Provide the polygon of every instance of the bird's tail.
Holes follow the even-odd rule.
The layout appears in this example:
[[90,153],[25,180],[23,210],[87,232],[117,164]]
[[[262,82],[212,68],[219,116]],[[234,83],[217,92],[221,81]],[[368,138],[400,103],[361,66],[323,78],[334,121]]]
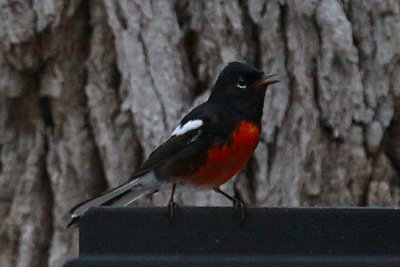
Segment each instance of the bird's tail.
[[79,204],[71,209],[70,213],[72,218],[71,222],[66,226],[68,227],[78,222],[80,218],[88,209],[92,207],[107,206],[127,206],[134,201],[143,196],[149,194],[153,193],[159,190],[163,183],[156,179],[153,172],[151,172],[139,178],[130,181],[102,194],[102,195]]

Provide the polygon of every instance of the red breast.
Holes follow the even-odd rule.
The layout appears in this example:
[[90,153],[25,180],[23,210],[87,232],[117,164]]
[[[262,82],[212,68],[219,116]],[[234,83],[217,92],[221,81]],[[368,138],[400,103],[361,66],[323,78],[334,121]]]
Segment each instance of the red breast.
[[260,137],[260,128],[255,124],[242,120],[232,134],[229,143],[221,145],[217,144],[211,147],[208,151],[208,156],[205,162],[196,172],[186,176],[185,178],[192,181],[193,184],[202,187],[218,187],[223,184],[240,171],[252,156],[254,151],[258,144]]

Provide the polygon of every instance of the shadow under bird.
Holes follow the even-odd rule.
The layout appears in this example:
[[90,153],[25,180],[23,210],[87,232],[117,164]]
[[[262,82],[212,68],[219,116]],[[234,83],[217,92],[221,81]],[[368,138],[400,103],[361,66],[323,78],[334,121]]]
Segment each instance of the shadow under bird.
[[168,139],[151,153],[149,157],[131,177],[129,181],[94,198],[77,205],[70,211],[72,220],[68,226],[76,223],[83,214],[91,207],[106,206],[126,206],[141,197],[161,190],[171,184],[172,191],[168,206],[170,217],[174,214],[176,208],[173,196],[177,185],[188,185],[200,190],[211,189],[226,197],[236,205],[241,207],[243,216],[245,206],[243,202],[221,191],[219,187],[231,178],[242,169],[251,157],[260,140],[261,124],[265,94],[268,86],[278,82],[275,74],[268,74],[246,63],[231,62],[220,73],[208,100],[195,108],[184,117]]

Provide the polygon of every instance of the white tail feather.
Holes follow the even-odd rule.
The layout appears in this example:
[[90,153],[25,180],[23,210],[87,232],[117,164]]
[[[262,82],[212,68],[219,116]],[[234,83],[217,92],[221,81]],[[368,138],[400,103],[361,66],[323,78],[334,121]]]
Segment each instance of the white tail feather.
[[[148,194],[158,190],[161,188],[163,183],[156,179],[153,172],[151,172],[137,179],[131,181],[116,188],[111,191],[104,194],[98,197],[88,201],[79,206],[75,207],[71,212],[72,218],[77,218],[83,215],[89,208],[94,207],[101,206],[105,203],[115,198],[119,199],[109,205],[116,206],[126,206],[141,197]],[[124,195],[120,198],[117,197],[121,195]]]
[[[127,206],[139,198],[143,196],[141,195],[135,194],[135,192],[130,192],[128,193],[114,202],[113,205],[117,206],[121,206],[123,207]],[[151,193],[150,191],[149,193]]]

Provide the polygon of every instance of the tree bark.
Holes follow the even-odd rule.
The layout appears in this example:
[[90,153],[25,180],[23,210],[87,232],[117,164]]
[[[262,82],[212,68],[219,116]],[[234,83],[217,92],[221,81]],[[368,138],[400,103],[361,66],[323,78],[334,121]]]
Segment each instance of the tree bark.
[[[77,229],[65,229],[69,209],[77,203],[124,182],[158,144],[165,140],[185,113],[206,99],[219,71],[230,61],[245,61],[270,72],[278,73],[281,81],[267,92],[264,111],[262,140],[247,167],[223,188],[229,192],[235,193],[254,206],[399,206],[400,195],[400,0],[369,1],[353,0],[261,1],[257,0],[219,1],[174,0],[166,1],[58,1],[0,0],[0,266],[60,266],[67,259],[77,255],[78,243]],[[212,192],[177,192],[178,203],[184,205],[229,205],[229,202]],[[138,201],[136,205],[165,205],[170,192],[161,192]]]

